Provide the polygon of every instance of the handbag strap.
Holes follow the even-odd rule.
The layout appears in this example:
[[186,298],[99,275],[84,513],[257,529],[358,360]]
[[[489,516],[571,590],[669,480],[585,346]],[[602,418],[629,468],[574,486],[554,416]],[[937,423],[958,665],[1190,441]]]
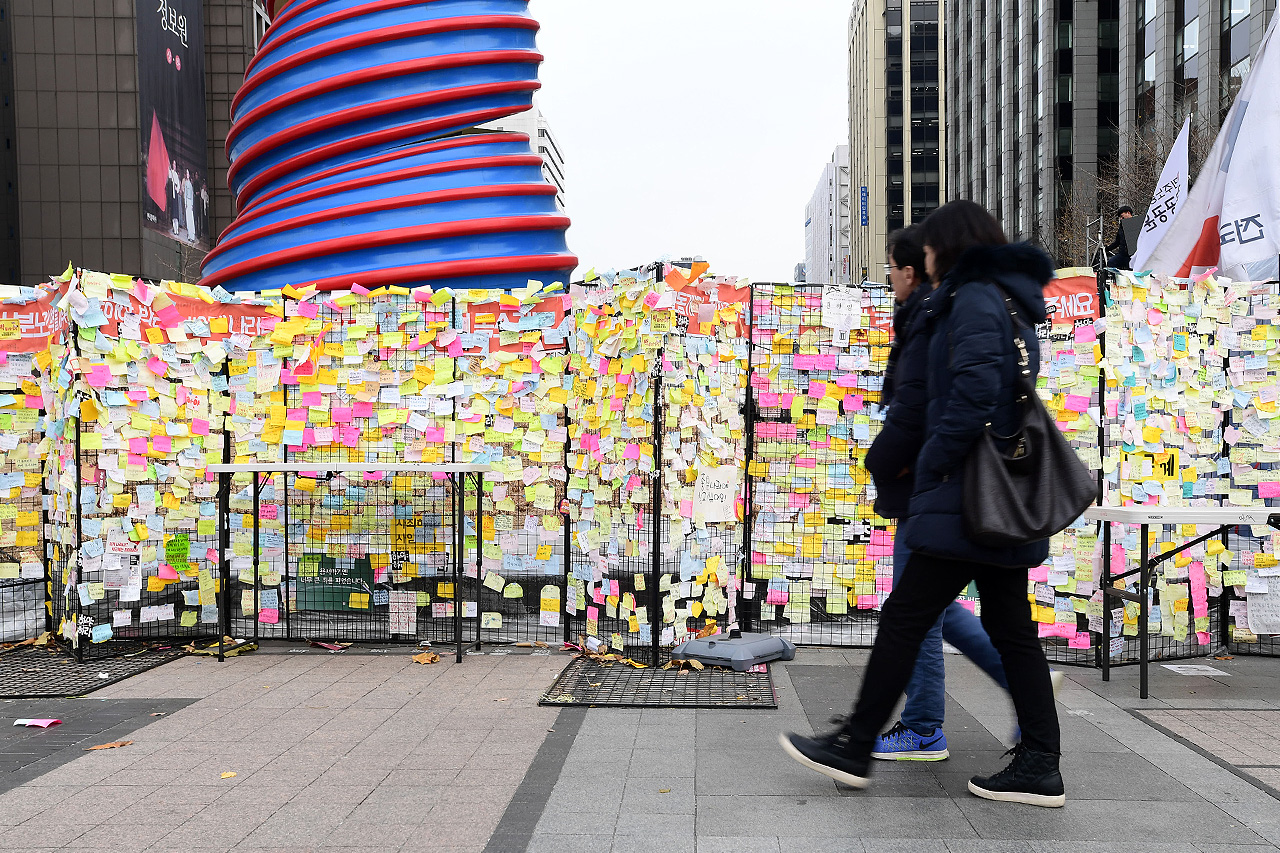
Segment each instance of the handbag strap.
[[1034,390],[1035,379],[1031,376],[1029,353],[1022,332],[1032,327],[1021,318],[1008,292],[997,283],[992,282],[1002,296],[1011,321],[1013,333],[1013,343],[1018,352],[1018,366],[1019,373],[1018,380],[1023,383],[1023,396],[1016,402],[1025,402]]

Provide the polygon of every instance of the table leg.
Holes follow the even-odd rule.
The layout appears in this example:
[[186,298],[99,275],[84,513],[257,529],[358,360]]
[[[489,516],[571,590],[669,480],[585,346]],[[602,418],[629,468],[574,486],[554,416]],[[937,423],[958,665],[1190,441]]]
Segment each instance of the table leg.
[[1103,557],[1101,568],[1100,588],[1102,592],[1101,597],[1103,607],[1102,624],[1102,641],[1100,649],[1102,676],[1104,682],[1110,680],[1111,598],[1108,592],[1111,586],[1111,522],[1103,521]]
[[[482,472],[476,472],[476,526],[477,532],[476,571],[476,607],[477,611],[476,624],[476,651],[482,651],[482,636],[480,626],[481,585],[483,540],[483,510],[482,506],[483,496],[483,476]],[[463,480],[465,485],[466,476],[464,473]]]
[[1148,630],[1149,610],[1148,590],[1149,586],[1148,543],[1148,524],[1142,524],[1140,530],[1139,607],[1140,682],[1140,698],[1144,699],[1148,698],[1149,634]]
[[453,556],[452,561],[455,640],[456,644],[456,662],[461,664],[463,657],[462,617],[461,582],[461,567],[462,555],[465,539],[462,529],[462,512],[461,503],[462,499],[456,474],[449,473],[449,478],[452,495]]
[[252,475],[253,481],[252,501],[253,509],[253,568],[254,576],[253,580],[254,606],[253,626],[255,643],[259,643],[259,610],[260,606],[259,595],[260,561],[260,485],[259,472],[255,471]]

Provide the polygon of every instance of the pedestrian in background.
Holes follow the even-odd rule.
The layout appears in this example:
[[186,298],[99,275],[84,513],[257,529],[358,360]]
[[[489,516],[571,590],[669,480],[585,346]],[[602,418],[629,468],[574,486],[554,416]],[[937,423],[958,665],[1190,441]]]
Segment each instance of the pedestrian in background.
[[873,746],[910,678],[922,639],[969,581],[975,581],[982,604],[982,622],[1003,663],[1022,734],[1008,766],[990,777],[973,776],[968,790],[983,798],[1052,807],[1065,804],[1065,789],[1059,772],[1060,734],[1050,675],[1028,602],[1026,568],[1041,565],[1048,556],[1048,539],[1010,547],[985,546],[969,539],[963,522],[964,462],[988,427],[997,435],[1012,436],[1021,426],[1019,351],[1013,336],[1021,335],[1033,377],[1039,368],[1039,347],[1033,327],[1047,318],[1042,290],[1054,272],[1045,253],[1027,244],[1010,244],[999,225],[981,206],[962,200],[943,205],[920,224],[927,276],[935,284],[922,300],[919,333],[928,336],[926,435],[914,469],[915,483],[902,536],[912,555],[885,604],[855,710],[836,731],[812,738],[788,732],[779,737],[785,751],[801,763],[853,787],[867,787]]
[[[893,549],[893,580],[897,585],[910,555],[903,532],[915,477],[916,458],[924,442],[928,362],[927,337],[918,329],[925,319],[918,309],[930,289],[924,275],[925,259],[918,226],[913,225],[889,235],[887,268],[895,299],[894,338],[886,366],[882,402],[886,408],[884,424],[863,461],[876,486],[875,511],[879,516],[898,520]],[[886,760],[943,760],[949,757],[948,742],[942,729],[945,713],[945,688],[944,639],[965,654],[1004,689],[1008,687],[1000,657],[975,614],[954,600],[926,633],[906,689],[906,701],[898,723],[876,739],[871,757]]]

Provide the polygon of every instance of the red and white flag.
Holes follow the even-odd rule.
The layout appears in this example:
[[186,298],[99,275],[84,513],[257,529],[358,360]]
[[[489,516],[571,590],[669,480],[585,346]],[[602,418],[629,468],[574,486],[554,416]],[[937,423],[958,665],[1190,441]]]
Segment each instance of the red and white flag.
[[1257,280],[1275,277],[1280,249],[1280,161],[1273,147],[1280,134],[1280,53],[1270,47],[1279,17],[1273,16],[1249,73],[1227,115],[1220,132],[1187,199],[1143,266],[1161,275],[1192,276],[1217,268],[1222,274],[1236,280]]

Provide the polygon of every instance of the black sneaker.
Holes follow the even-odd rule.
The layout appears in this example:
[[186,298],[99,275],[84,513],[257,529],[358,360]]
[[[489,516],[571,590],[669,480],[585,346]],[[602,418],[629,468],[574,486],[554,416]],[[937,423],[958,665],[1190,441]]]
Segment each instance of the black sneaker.
[[801,764],[849,786],[860,789],[869,786],[870,756],[858,758],[850,755],[848,734],[843,726],[833,732],[811,738],[792,733],[779,734],[779,741],[785,752]]
[[1031,750],[1020,744],[1006,753],[1014,756],[1006,768],[989,777],[973,777],[967,785],[970,792],[985,799],[1055,808],[1064,806],[1066,800],[1064,786],[1059,770],[1059,755]]

